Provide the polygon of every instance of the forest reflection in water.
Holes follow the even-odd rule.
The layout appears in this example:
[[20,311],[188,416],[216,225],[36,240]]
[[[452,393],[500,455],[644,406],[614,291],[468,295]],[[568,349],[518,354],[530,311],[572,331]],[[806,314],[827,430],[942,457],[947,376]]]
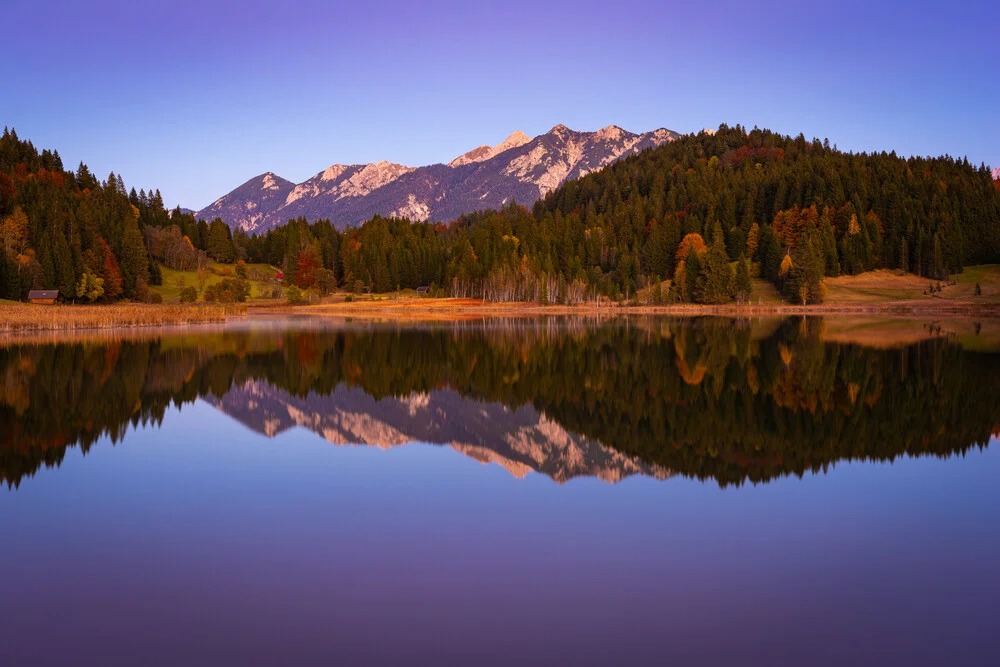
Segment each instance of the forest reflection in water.
[[593,324],[574,319],[508,320],[412,326],[345,323],[335,326],[282,321],[223,328],[53,342],[7,340],[0,349],[0,478],[13,488],[43,467],[58,466],[70,446],[85,451],[105,435],[115,443],[128,438],[130,426],[160,424],[170,409],[202,398],[253,430],[271,437],[295,425],[309,428],[332,442],[390,446],[413,441],[446,444],[477,460],[497,462],[518,476],[536,470],[560,481],[587,474],[613,482],[634,473],[662,478],[678,474],[730,485],[816,471],[842,460],[886,461],[902,455],[947,457],[985,446],[1000,424],[1000,398],[995,389],[1000,373],[1000,353],[975,350],[948,336],[927,335],[895,345],[870,347],[828,334],[826,321],[809,318],[767,321],[645,318]]

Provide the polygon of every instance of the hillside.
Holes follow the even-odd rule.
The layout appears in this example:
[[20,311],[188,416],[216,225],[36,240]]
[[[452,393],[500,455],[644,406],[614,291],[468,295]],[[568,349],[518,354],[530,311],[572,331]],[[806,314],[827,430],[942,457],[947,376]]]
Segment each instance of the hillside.
[[[322,264],[342,287],[380,292],[435,284],[456,297],[475,296],[495,301],[577,302],[597,296],[628,297],[659,277],[677,287],[663,297],[670,302],[725,304],[737,299],[737,274],[742,274],[742,294],[759,294],[754,278],[769,282],[791,303],[815,303],[823,300],[822,279],[886,269],[913,274],[923,281],[942,281],[970,265],[1000,263],[1000,193],[987,170],[950,157],[905,159],[891,153],[861,154],[842,152],[824,141],[785,136],[765,130],[721,126],[718,131],[690,135],[620,160],[599,171],[566,182],[536,202],[532,210],[513,206],[461,216],[451,225],[413,224],[406,218],[377,218],[342,232],[301,220],[250,238],[246,245],[249,261],[288,266],[287,278],[300,261]],[[742,257],[748,264],[746,271],[734,271]]]
[[340,229],[357,225],[375,216],[403,217],[416,221],[446,221],[477,210],[498,208],[514,200],[528,206],[564,182],[594,172],[625,156],[674,140],[679,135],[664,128],[638,135],[611,125],[595,132],[577,132],[559,124],[546,133],[532,139],[518,130],[495,146],[479,146],[445,164],[411,167],[384,161],[362,165],[335,164],[296,185],[269,172],[255,177],[196,213],[198,219],[211,220],[218,217],[232,227],[251,233],[269,230],[294,218],[329,219]]

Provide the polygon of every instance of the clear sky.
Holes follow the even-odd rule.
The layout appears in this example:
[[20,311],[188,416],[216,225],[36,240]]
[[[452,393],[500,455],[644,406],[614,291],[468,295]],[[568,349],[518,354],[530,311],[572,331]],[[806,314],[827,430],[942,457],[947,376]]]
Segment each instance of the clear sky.
[[251,177],[269,170],[298,183],[334,163],[361,163],[385,159],[415,166],[448,160],[482,143],[498,143],[516,128],[534,136],[559,123],[585,131],[613,124],[635,132],[664,127],[683,132],[736,123],[823,138],[849,150],[895,150],[901,154],[968,156],[973,163],[1000,164],[1000,4],[997,0],[817,2],[800,0],[687,2],[470,0],[437,2],[247,0],[95,1],[3,0],[0,10],[0,121],[40,147],[58,149],[67,167],[84,160],[97,174],[121,173],[128,187],[160,188],[167,204],[199,209]]

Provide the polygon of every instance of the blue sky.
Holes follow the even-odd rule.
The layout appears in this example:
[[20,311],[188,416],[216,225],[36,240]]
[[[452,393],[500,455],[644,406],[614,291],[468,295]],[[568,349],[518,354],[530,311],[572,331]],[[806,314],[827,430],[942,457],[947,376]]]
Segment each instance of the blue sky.
[[201,208],[254,175],[270,170],[297,183],[333,164],[387,160],[415,165],[446,161],[479,144],[499,142],[516,128],[535,136],[560,123],[586,131],[614,123],[634,132],[664,127],[686,133],[725,122],[821,137],[849,150],[895,150],[901,154],[968,156],[973,163],[1000,164],[1000,3],[984,0],[941,3],[907,2],[701,2],[540,2],[467,0],[463,2],[219,2],[212,0],[158,2],[5,0],[0,16],[8,27],[0,41],[0,121],[39,146],[58,149],[68,167],[84,160],[97,174],[121,173],[128,187],[160,188],[167,204]]

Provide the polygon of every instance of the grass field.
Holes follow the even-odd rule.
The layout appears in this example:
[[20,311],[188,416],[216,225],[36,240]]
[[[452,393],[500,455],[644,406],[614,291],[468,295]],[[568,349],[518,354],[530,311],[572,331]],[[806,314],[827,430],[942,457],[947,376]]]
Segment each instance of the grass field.
[[[197,271],[177,271],[161,266],[162,285],[150,288],[161,294],[165,303],[178,303],[183,280],[183,286],[199,287]],[[206,281],[205,286],[211,285],[221,282],[224,278],[233,277],[233,266],[213,262],[210,268],[211,274]],[[252,276],[255,271],[260,272],[272,279],[276,276],[277,270],[265,264],[248,264],[247,268]],[[250,281],[251,285],[251,298],[256,298],[260,296],[263,288],[271,288],[267,282]]]
[[751,304],[759,304],[767,306],[780,305],[783,303],[782,296],[773,284],[763,279],[755,279],[752,281]]
[[[963,273],[950,276],[958,283],[953,285],[942,282],[942,291],[934,294],[927,293],[931,284],[936,285],[938,281],[909,274],[902,274],[889,270],[879,270],[852,276],[843,276],[826,279],[827,292],[825,302],[832,305],[928,300],[926,301],[945,300],[991,303],[1000,302],[1000,265],[979,265],[966,267]],[[982,296],[974,296],[976,282],[981,285]]]

